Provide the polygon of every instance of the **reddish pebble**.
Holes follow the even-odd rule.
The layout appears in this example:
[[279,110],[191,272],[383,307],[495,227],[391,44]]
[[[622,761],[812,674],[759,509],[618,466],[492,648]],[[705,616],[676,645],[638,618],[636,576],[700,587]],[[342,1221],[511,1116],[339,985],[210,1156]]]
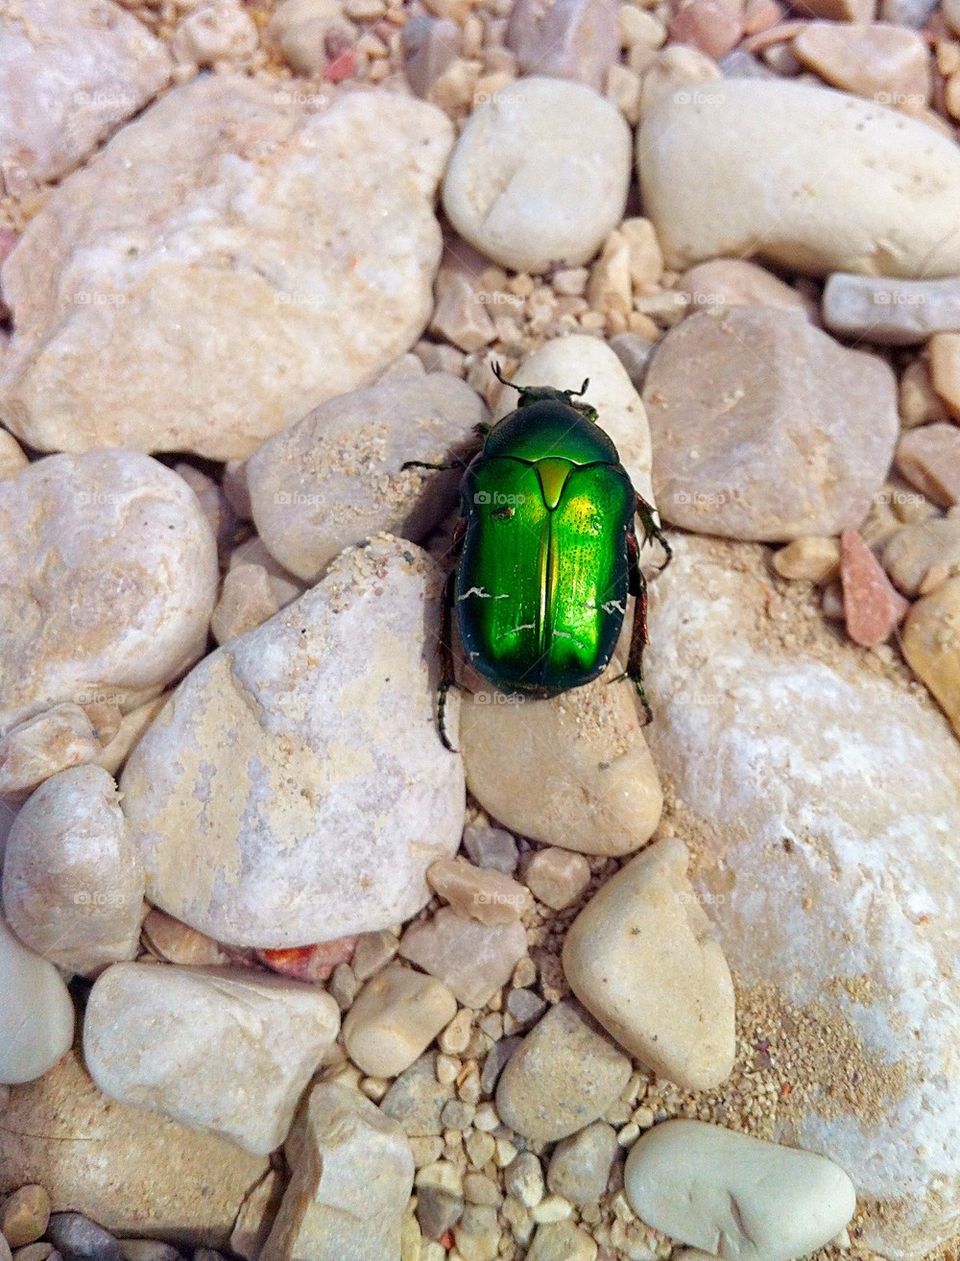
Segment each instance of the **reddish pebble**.
[[852,640],[866,648],[885,642],[909,609],[909,603],[892,586],[879,562],[856,530],[845,530],[841,536],[840,570],[846,628]]
[[320,981],[328,979],[336,965],[351,961],[358,938],[355,934],[324,943],[287,949],[266,949],[257,951],[257,957],[270,969],[281,974],[305,981]]
[[715,59],[722,57],[732,50],[740,40],[742,33],[741,22],[718,0],[691,0],[678,7],[669,25],[670,38],[675,42],[694,46]]
[[340,54],[328,64],[324,73],[324,80],[333,83],[338,83],[354,74],[356,70],[356,61],[353,49],[348,49]]

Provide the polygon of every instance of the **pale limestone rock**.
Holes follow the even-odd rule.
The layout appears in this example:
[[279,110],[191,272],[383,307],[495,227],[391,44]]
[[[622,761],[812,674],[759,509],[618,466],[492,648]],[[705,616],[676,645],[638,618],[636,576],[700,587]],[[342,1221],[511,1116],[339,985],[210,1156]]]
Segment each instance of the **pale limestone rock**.
[[413,922],[405,932],[400,943],[400,954],[445,983],[464,1006],[481,1009],[496,991],[507,983],[518,961],[527,955],[526,932],[517,920],[507,924],[489,925],[458,915],[450,908],[442,908],[429,919]]
[[302,1090],[338,1034],[340,1021],[335,1001],[322,990],[278,977],[229,968],[185,968],[174,965],[117,963],[100,976],[89,997],[84,1026],[84,1058],[95,1083],[109,1096],[228,1138],[254,1154],[266,1155],[285,1140]]
[[726,960],[687,876],[689,856],[682,841],[673,836],[643,851],[599,888],[568,930],[563,949],[563,967],[573,992],[619,1044],[660,1075],[692,1091],[720,1086],[732,1070],[735,1051],[734,990]]
[[218,644],[222,645],[258,627],[280,610],[282,602],[278,597],[271,577],[265,568],[258,565],[240,563],[230,568],[224,578],[219,599],[211,617],[210,629]]
[[906,480],[939,506],[950,507],[960,501],[960,428],[953,423],[936,422],[908,430],[902,437],[897,447],[896,467]]
[[5,796],[24,795],[58,772],[96,760],[102,749],[89,716],[81,706],[71,703],[62,703],[11,728],[0,740],[0,794]]
[[935,566],[942,565],[952,572],[960,567],[960,518],[948,517],[916,522],[893,533],[883,548],[882,558],[885,569],[899,590],[909,597],[916,597],[929,570]]
[[495,870],[477,867],[461,858],[439,860],[428,869],[427,879],[432,889],[458,913],[489,925],[509,923],[518,919],[532,905],[529,893],[521,884]]
[[424,876],[431,862],[457,851],[463,820],[463,773],[459,760],[442,747],[435,726],[435,645],[440,579],[431,561],[411,543],[384,538],[342,555],[320,583],[261,627],[209,655],[181,685],[130,756],[122,777],[123,807],[143,856],[149,901],[220,942],[261,947],[303,946],[387,927],[416,913],[430,897]]
[[[54,966],[21,943],[4,921],[0,918],[0,1083],[11,1084],[30,1082],[48,1072],[72,1045],[74,1026],[74,1008],[64,982]],[[9,1103],[4,1112],[4,1125],[9,1124]],[[17,1186],[27,1179],[23,1176]]]
[[472,112],[456,144],[443,184],[443,205],[453,226],[474,247],[498,263],[518,271],[543,272],[552,264],[579,265],[589,260],[623,216],[629,179],[630,129],[615,107],[587,85],[533,75],[519,80]]
[[209,75],[175,89],[113,138],[96,162],[61,185],[29,224],[3,268],[4,293],[16,326],[0,379],[0,417],[16,435],[42,450],[123,446],[152,450],[192,451],[219,460],[247,456],[263,440],[326,400],[365,383],[417,340],[430,315],[432,279],[440,258],[441,236],[431,202],[453,137],[451,123],[432,106],[389,92],[341,91],[324,98],[229,75]]
[[822,304],[824,324],[832,331],[844,337],[885,345],[910,345],[926,341],[933,334],[960,330],[960,279],[920,280],[913,281],[857,275],[837,272],[830,276],[824,289]]
[[855,1190],[847,1174],[831,1161],[813,1153],[770,1143],[715,1125],[689,1120],[671,1120],[648,1131],[632,1148],[626,1164],[624,1183],[629,1204],[645,1223],[685,1243],[710,1252],[725,1261],[788,1261],[812,1253],[833,1239],[849,1223],[856,1206]]
[[325,43],[328,35],[343,39],[348,46],[354,42],[358,33],[353,23],[345,18],[341,0],[282,0],[273,13],[264,33],[266,43],[275,47],[281,52],[296,73],[310,77],[323,70],[327,62]]
[[663,519],[689,530],[738,538],[783,541],[810,534],[831,535],[861,522],[888,471],[899,428],[895,377],[887,364],[876,356],[842,347],[799,315],[771,308],[737,306],[712,315],[704,310],[671,329],[656,350],[645,379],[644,394],[656,455],[652,479]]
[[0,430],[0,479],[14,476],[27,465],[28,461],[24,452],[13,436],[5,430]]
[[743,259],[715,259],[697,265],[687,270],[679,281],[678,288],[688,296],[692,311],[729,306],[749,305],[768,306],[792,311],[807,312],[806,304],[799,292],[762,267]]
[[9,925],[27,946],[67,971],[93,976],[110,963],[136,956],[143,913],[144,876],[139,857],[128,834],[113,777],[97,766],[83,766],[60,772],[40,786],[22,806],[8,836],[3,871],[3,906]]
[[222,62],[242,62],[251,56],[258,46],[258,29],[253,19],[237,0],[200,0],[199,4],[186,13],[179,23],[170,44],[171,50],[177,62],[183,65],[210,67]]
[[629,681],[609,682],[622,668],[615,660],[608,671],[594,682],[547,700],[523,699],[523,703],[501,704],[489,687],[463,696],[460,713],[460,739],[470,791],[489,813],[514,832],[551,845],[590,854],[621,855],[636,850],[652,835],[661,814],[662,795],[656,770],[640,727],[636,697]]
[[523,878],[529,889],[538,900],[554,910],[560,910],[576,900],[587,888],[591,876],[589,864],[582,854],[552,847],[536,851],[523,870]]
[[456,1014],[457,1006],[453,993],[441,982],[398,964],[391,964],[365,983],[343,1022],[343,1041],[349,1056],[367,1075],[381,1078],[394,1077],[412,1065]]
[[268,1171],[267,1159],[249,1154],[232,1143],[107,1098],[98,1091],[83,1068],[78,1051],[71,1051],[38,1082],[14,1088],[2,1116],[3,1142],[0,1146],[0,1193],[10,1192],[27,1182],[37,1182],[48,1190],[54,1211],[77,1209],[119,1235],[149,1235],[183,1244],[226,1245],[241,1206]]
[[560,1141],[552,1152],[547,1174],[547,1179],[550,1190],[578,1206],[601,1200],[605,1192],[618,1147],[616,1130],[604,1121],[598,1120],[571,1136]]
[[614,0],[556,0],[553,4],[540,0],[519,0],[512,6],[506,33],[506,45],[516,53],[522,72],[578,81],[600,90],[604,85],[608,69],[617,61],[619,49],[618,26],[618,7]]
[[597,1119],[619,1095],[630,1077],[631,1063],[573,1000],[566,1000],[553,1007],[526,1036],[508,1062],[499,1080],[496,1095],[497,1111],[505,1123],[522,1136],[536,1142],[549,1142],[569,1136]]
[[293,1173],[272,1230],[258,1261],[295,1261],[309,1257],[335,1258],[339,1261],[382,1261],[400,1256],[401,1220],[412,1188],[414,1168],[410,1147],[399,1126],[356,1090],[325,1081],[313,1087],[289,1150]]
[[960,1216],[960,1099],[953,1070],[960,1004],[952,964],[960,906],[960,869],[953,837],[960,808],[960,754],[953,733],[924,691],[871,664],[872,655],[838,642],[830,627],[779,605],[763,548],[685,537],[651,594],[649,690],[657,699],[657,720],[649,730],[653,755],[682,807],[676,825],[693,852],[692,885],[709,909],[737,986],[740,1011],[758,1013],[775,1053],[796,1063],[791,1097],[774,1103],[760,1133],[829,1156],[849,1173],[861,1198],[863,1240],[868,1247],[894,1258],[919,1258],[955,1234]]
[[126,711],[179,675],[203,653],[217,585],[216,545],[193,492],[180,477],[147,456],[120,450],[75,456],[59,455],[36,461],[16,476],[0,481],[0,568],[5,586],[0,616],[5,647],[0,670],[0,732],[62,701],[79,705],[110,704]]
[[811,22],[792,40],[791,49],[804,66],[814,71],[829,83],[843,90],[889,105],[918,109],[927,103],[931,90],[931,68],[929,52],[925,41],[918,33],[905,27],[887,23],[855,24],[839,24],[831,22]]
[[0,19],[0,185],[15,196],[33,183],[56,179],[77,166],[120,124],[140,110],[169,81],[172,64],[165,47],[133,16],[109,0],[22,0],[17,6],[8,6]]
[[[645,212],[654,223],[669,267],[681,269],[719,254],[753,254],[814,276],[839,271],[920,278],[960,273],[960,228],[954,211],[960,191],[960,155],[952,141],[924,123],[889,108],[825,88],[781,80],[733,79],[708,86],[710,92],[662,94],[644,114],[638,141],[638,164]],[[698,173],[694,182],[685,177],[690,169]]]
[[254,520],[263,543],[279,563],[296,576],[312,583],[340,551],[384,529],[418,542],[453,508],[462,468],[446,474],[401,468],[406,460],[445,463],[476,444],[475,426],[487,419],[483,402],[462,380],[444,373],[389,379],[328,401],[296,424],[265,442],[247,463],[246,472]]
[[151,908],[142,924],[144,944],[161,959],[170,963],[186,965],[221,965],[229,962],[229,957],[216,942],[156,908]]
[[840,556],[840,548],[835,538],[812,536],[801,536],[773,554],[772,563],[777,573],[788,579],[822,583],[830,580],[837,575]]

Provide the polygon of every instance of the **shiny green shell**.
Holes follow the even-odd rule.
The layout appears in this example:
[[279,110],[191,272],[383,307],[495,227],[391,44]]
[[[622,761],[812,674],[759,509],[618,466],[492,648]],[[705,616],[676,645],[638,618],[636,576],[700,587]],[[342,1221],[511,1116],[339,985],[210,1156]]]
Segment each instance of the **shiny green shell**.
[[612,441],[593,421],[562,401],[547,400],[520,407],[495,426],[465,475],[461,489],[465,534],[454,589],[458,629],[470,665],[503,690],[553,695],[590,681],[604,671],[617,643],[625,614],[628,591],[628,538],[636,507],[636,495]]

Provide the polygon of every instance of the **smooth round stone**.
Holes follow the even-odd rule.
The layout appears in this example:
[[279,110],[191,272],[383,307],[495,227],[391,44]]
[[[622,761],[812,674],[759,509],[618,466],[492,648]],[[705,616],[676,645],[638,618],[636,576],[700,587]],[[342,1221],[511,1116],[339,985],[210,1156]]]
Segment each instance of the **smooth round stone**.
[[132,451],[112,450],[77,456],[62,454],[35,461],[16,476],[0,481],[0,569],[4,577],[0,620],[4,649],[0,670],[0,731],[59,702],[131,708],[141,693],[156,690],[190,666],[205,649],[209,620],[216,597],[218,574],[215,540],[195,495],[184,480],[155,460]]
[[542,272],[555,263],[573,267],[589,260],[623,217],[630,174],[630,130],[617,109],[589,86],[564,80],[535,76],[514,81],[508,89],[473,110],[454,149],[443,184],[443,205],[456,230],[475,248],[498,263],[519,271]]
[[713,929],[686,874],[690,857],[682,840],[672,836],[644,850],[599,888],[569,929],[563,947],[563,969],[575,995],[619,1044],[658,1074],[688,1089],[701,1090],[718,1086],[730,1075],[735,1055],[734,989],[729,969]]
[[882,555],[883,565],[896,586],[907,596],[915,598],[928,571],[935,566],[946,566],[948,570],[960,567],[960,518],[949,517],[916,522],[896,531],[885,544]]
[[766,307],[734,307],[717,314],[704,311],[689,317],[670,331],[656,349],[643,387],[655,450],[653,482],[662,518],[692,531],[746,539],[784,542],[803,535],[833,535],[861,523],[888,472],[899,428],[895,377],[884,361],[868,353],[846,349],[799,315]]
[[12,1084],[33,1081],[51,1069],[72,1044],[74,1025],[74,1008],[65,984],[55,967],[22,944],[0,918],[0,1084]]
[[681,277],[678,288],[687,294],[692,311],[729,306],[749,305],[766,306],[805,313],[808,309],[803,296],[795,289],[761,266],[743,259],[715,259],[693,266]]
[[456,1014],[457,1004],[453,993],[441,982],[398,964],[392,964],[366,982],[347,1014],[343,1027],[343,1042],[351,1059],[368,1075],[381,1078],[396,1076],[412,1064]]
[[3,872],[3,905],[8,922],[23,942],[65,970],[92,976],[109,963],[132,958],[137,952],[143,910],[144,876],[139,856],[128,834],[113,776],[95,765],[69,769],[44,782],[21,808],[8,836]]
[[[590,381],[584,400],[597,408],[599,425],[613,441],[636,490],[652,503],[651,466],[652,458],[650,428],[643,401],[616,353],[599,338],[583,334],[573,334],[566,337],[552,339],[526,359],[513,375],[512,380],[518,386],[549,386],[556,389],[578,391],[586,378]],[[493,411],[493,420],[498,420],[516,408],[518,395],[516,391],[503,386]]]
[[606,1122],[598,1120],[571,1136],[560,1141],[551,1155],[547,1177],[550,1190],[579,1206],[601,1199],[605,1192],[610,1173],[618,1148],[616,1131]]
[[724,1261],[787,1261],[808,1255],[827,1243],[849,1223],[857,1204],[851,1180],[840,1167],[820,1155],[764,1141],[717,1126],[689,1120],[671,1120],[644,1133],[629,1152],[624,1174],[624,1189],[630,1205],[646,1224],[691,1246],[710,1252]]
[[681,91],[658,97],[645,114],[639,133],[637,155],[644,211],[654,222],[669,267],[680,269],[718,255],[756,255],[813,276],[839,271],[921,278],[960,273],[960,234],[955,223],[960,191],[960,154],[952,140],[922,122],[888,107],[825,88],[782,80],[732,79],[709,85],[709,95]]
[[96,1222],[77,1212],[53,1213],[48,1228],[48,1237],[66,1261],[122,1261],[122,1254],[119,1243],[109,1232]]
[[219,942],[272,948],[308,945],[385,927],[413,916],[430,898],[424,874],[432,862],[457,852],[463,825],[464,793],[462,764],[438,740],[435,712],[441,574],[415,544],[385,537],[343,554],[319,583],[262,626],[207,656],[182,683],[135,748],[122,775],[123,808],[145,865],[149,901]]
[[446,474],[401,468],[408,459],[443,464],[477,443],[474,429],[488,414],[478,395],[461,380],[444,372],[393,379],[336,397],[263,444],[248,462],[246,470],[254,520],[261,538],[273,556],[294,575],[312,582],[341,550],[385,529],[419,542],[453,506],[462,468]]
[[931,88],[931,70],[929,53],[924,39],[915,31],[891,23],[841,24],[830,22],[811,22],[792,41],[792,50],[802,63],[835,87],[890,105],[918,108],[927,104]]

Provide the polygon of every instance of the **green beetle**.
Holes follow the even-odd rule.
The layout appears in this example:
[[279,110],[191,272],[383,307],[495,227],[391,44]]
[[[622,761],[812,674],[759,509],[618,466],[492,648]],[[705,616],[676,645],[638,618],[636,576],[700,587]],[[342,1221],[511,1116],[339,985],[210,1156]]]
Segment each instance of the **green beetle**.
[[[598,677],[608,665],[621,632],[629,593],[637,602],[626,670],[619,677],[633,680],[649,722],[652,716],[642,682],[642,656],[646,638],[646,583],[639,564],[639,544],[633,518],[640,517],[644,542],[657,539],[666,553],[666,565],[672,554],[651,506],[635,490],[610,437],[599,427],[597,410],[581,400],[589,381],[578,391],[516,386],[505,380],[495,364],[496,377],[519,392],[518,407],[492,427],[480,427],[485,442],[466,468],[460,487],[461,514],[453,539],[458,559],[446,582],[441,640],[442,668],[438,701],[438,727],[444,745],[451,750],[444,723],[445,697],[455,680],[451,643],[453,609],[468,663],[503,692],[545,698],[583,685]],[[412,461],[402,467],[452,468]]]

